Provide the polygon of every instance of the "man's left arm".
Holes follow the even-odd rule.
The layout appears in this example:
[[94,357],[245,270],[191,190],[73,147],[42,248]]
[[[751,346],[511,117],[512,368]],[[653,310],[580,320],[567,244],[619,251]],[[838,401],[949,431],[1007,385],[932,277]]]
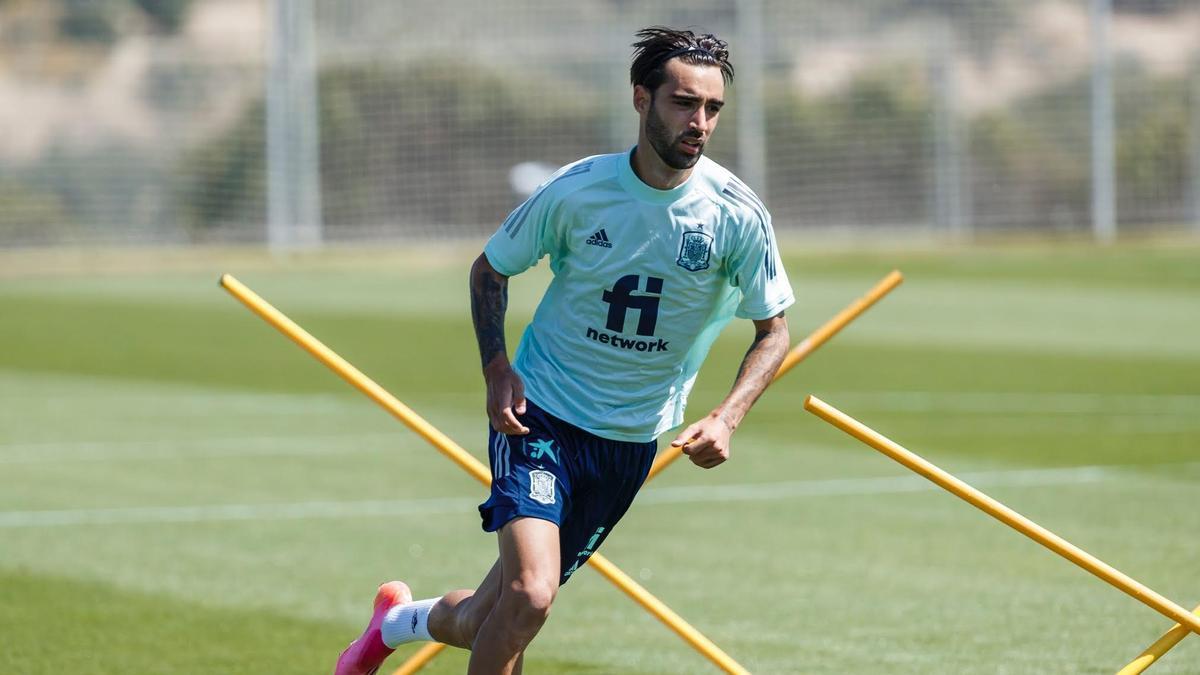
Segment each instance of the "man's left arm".
[[706,469],[715,467],[728,459],[730,451],[730,437],[754,403],[771,382],[785,357],[790,345],[790,337],[784,314],[780,313],[772,318],[754,321],[755,337],[741,364],[733,387],[722,403],[707,416],[685,428],[672,442],[671,446],[682,446],[682,450],[696,465]]

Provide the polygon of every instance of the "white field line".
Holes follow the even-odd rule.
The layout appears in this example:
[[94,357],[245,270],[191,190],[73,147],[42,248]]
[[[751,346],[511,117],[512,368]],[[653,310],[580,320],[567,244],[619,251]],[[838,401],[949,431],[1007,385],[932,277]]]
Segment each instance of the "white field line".
[[[844,407],[856,407],[873,411],[924,413],[928,412],[971,413],[998,415],[1104,415],[1116,428],[1132,430],[1191,429],[1200,424],[1200,395],[984,392],[868,391],[817,392]],[[136,458],[158,459],[167,456],[150,451],[167,446],[193,449],[235,447],[240,443],[254,446],[273,443],[306,443],[314,436],[269,436],[263,437],[149,441],[94,441],[29,443],[0,441],[0,463],[54,461],[56,453],[64,453],[63,459],[101,459],[108,452],[121,459]],[[114,397],[140,410],[155,404],[164,408],[157,415],[169,410],[188,418],[210,416],[213,411],[198,403],[203,402],[226,407],[240,416],[252,416],[271,410],[290,415],[302,412],[307,415],[361,408],[361,401],[327,395],[233,394],[217,392],[181,395],[185,402],[165,404],[161,396],[139,392],[133,396],[104,394],[105,402],[112,404]],[[316,436],[327,441],[385,439],[387,433]],[[475,391],[431,396],[458,401]],[[758,407],[779,408],[783,403],[766,398]],[[1044,420],[1047,429],[1067,421]],[[1184,416],[1184,420],[1164,420],[1168,416]],[[90,394],[79,401],[92,400],[96,396]],[[1093,421],[1083,420],[1091,429]],[[282,450],[278,454],[292,454]]]
[[1016,413],[1047,414],[1183,415],[1200,414],[1200,395],[1176,394],[1107,394],[1075,392],[1042,393],[1008,392],[845,391],[841,392],[816,393],[826,400],[890,412],[949,412],[1011,414]]
[[1058,437],[1069,435],[1095,435],[1150,436],[1160,434],[1180,434],[1200,431],[1200,414],[1192,416],[1175,416],[1169,415],[1137,416],[1115,415],[1061,417],[1049,416],[1041,417],[1008,415],[966,419],[944,417],[935,424],[927,424],[922,427],[921,434],[925,436],[960,436],[966,434],[985,435],[989,437],[1004,436],[1027,436],[1031,434],[1043,434]]
[[[459,498],[434,498],[401,500],[317,501],[275,504],[242,504],[84,509],[0,512],[0,529],[53,527],[60,526],[287,520],[462,514],[472,512],[483,497],[479,499]],[[637,501],[640,505],[764,501],[811,497],[897,494],[938,490],[937,486],[918,476],[833,479],[747,484],[653,488],[643,491]],[[1037,487],[1128,480],[1128,472],[1112,466],[1083,466],[1079,467],[963,472],[959,477],[978,487]]]
[[157,507],[109,508],[42,511],[20,511],[0,512],[0,529],[76,525],[149,524],[160,523],[201,523],[205,522],[290,520],[451,514],[467,512],[478,504],[478,500],[459,498],[432,498],[412,500],[322,501],[275,504],[241,504]]
[[283,412],[293,412],[297,409],[337,412],[349,408],[362,408],[362,401],[348,393],[305,393],[249,392],[242,390],[109,379],[101,377],[59,377],[61,382],[47,383],[43,380],[55,377],[48,374],[29,384],[24,378],[10,378],[0,369],[0,383],[9,383],[0,389],[0,402],[14,401],[26,405],[30,404],[31,391],[47,407],[78,405],[99,405],[137,409],[148,408],[157,412],[177,412],[184,415],[189,414],[190,408],[180,408],[181,404],[200,406],[200,412],[208,414],[215,409],[233,414]]
[[[839,400],[876,409],[900,412],[946,411],[987,413],[1134,414],[1192,414],[1200,412],[1200,394],[1104,393],[1082,392],[1012,392],[912,391],[908,390],[874,391],[814,391],[829,401]],[[101,390],[80,393],[39,391],[39,396],[49,404],[92,404],[98,396],[107,404],[142,408],[147,407],[188,417],[204,416],[219,412],[242,416],[270,413],[290,414],[300,410],[308,413],[333,412],[362,408],[362,402],[343,394],[309,394],[249,393],[212,390],[149,392],[142,390],[106,392]],[[422,393],[421,401],[453,401],[460,406],[464,396],[482,396],[480,389],[470,389],[455,392]],[[24,387],[14,387],[11,396],[0,390],[0,401],[9,398],[28,403],[29,393]]]
[[11,464],[137,460],[172,460],[218,458],[334,455],[356,452],[358,448],[375,450],[385,443],[399,446],[411,440],[411,435],[400,429],[393,433],[364,433],[329,435],[235,437],[183,440],[137,441],[97,441],[0,444],[0,465]]
[[[1200,394],[1106,393],[1078,392],[1029,392],[935,391],[896,390],[874,391],[854,390],[838,391],[819,390],[813,392],[825,400],[887,412],[935,412],[1003,414],[1195,415],[1200,413]],[[478,395],[477,389],[457,392],[424,393],[423,400],[461,403],[464,396]],[[767,395],[755,407],[769,406],[775,408],[793,405],[792,399],[775,398]]]
[[[648,489],[639,496],[637,503],[654,504],[748,501],[765,501],[803,497],[868,495],[919,492],[940,489],[926,479],[912,474],[873,478],[827,479],[808,481],[790,481],[756,484],[701,486],[688,486]],[[1004,470],[960,473],[957,477],[977,487],[1026,487],[1099,482],[1116,478],[1117,471],[1111,467],[1085,466],[1064,468]]]
[[[900,413],[921,413],[934,412],[996,415],[989,420],[970,420],[972,430],[987,422],[986,433],[1007,435],[1031,432],[1084,433],[1176,433],[1200,430],[1200,395],[981,392],[847,391],[821,393],[825,398],[847,408]],[[253,456],[308,456],[345,453],[345,443],[382,442],[394,436],[384,433],[316,436],[281,436],[149,441],[98,441],[27,443],[0,443],[0,465],[66,461],[159,460]],[[312,409],[314,401],[339,409],[356,406],[357,401],[341,400],[325,395],[253,395],[205,394],[198,397],[213,403],[234,404],[239,414],[260,413],[264,407],[292,415],[300,410],[309,415],[325,412]],[[211,410],[193,405],[197,396],[187,394],[188,404],[169,406],[173,411],[186,410],[189,416],[207,417]],[[960,433],[962,425],[951,419],[944,419],[925,433],[940,429],[950,433]],[[1081,416],[1068,419],[1048,417],[1030,420],[1018,416],[1031,414]],[[781,404],[765,398],[758,407],[775,410]],[[139,394],[136,399],[151,403],[147,395]],[[1087,419],[1085,415],[1104,415],[1101,419]]]

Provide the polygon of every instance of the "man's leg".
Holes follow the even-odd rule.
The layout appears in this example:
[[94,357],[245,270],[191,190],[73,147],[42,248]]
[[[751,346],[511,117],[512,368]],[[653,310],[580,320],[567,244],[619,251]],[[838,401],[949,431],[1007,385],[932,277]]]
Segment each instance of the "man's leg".
[[551,522],[535,518],[517,518],[506,524],[499,532],[501,581],[498,598],[475,636],[467,675],[515,675],[520,673],[523,652],[546,621],[559,586],[560,572],[559,527]]
[[[381,586],[375,600],[375,611],[369,624],[363,635],[349,646],[339,659],[334,675],[361,675],[375,672],[396,647],[407,642],[431,639],[469,650],[477,632],[498,598],[501,583],[500,564],[498,559],[476,591],[464,590],[452,591],[436,601],[432,600],[413,602],[407,586],[401,582],[393,581]],[[424,603],[433,603],[427,612],[409,610]]]
[[435,640],[453,646],[470,650],[481,625],[490,613],[500,593],[501,579],[501,563],[498,559],[476,590],[457,590],[446,594],[431,608],[428,619],[429,632]]

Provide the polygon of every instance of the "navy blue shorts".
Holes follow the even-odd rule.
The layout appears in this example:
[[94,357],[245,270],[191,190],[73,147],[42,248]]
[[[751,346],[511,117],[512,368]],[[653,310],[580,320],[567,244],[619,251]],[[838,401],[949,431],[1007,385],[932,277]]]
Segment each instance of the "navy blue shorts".
[[532,402],[527,400],[526,413],[517,417],[531,432],[526,435],[503,435],[489,427],[489,450],[493,479],[490,497],[479,507],[484,531],[493,532],[517,517],[534,517],[558,524],[560,532],[561,586],[582,565],[601,544],[627,510],[648,474],[656,453],[656,442],[636,443],[604,439],[550,415]]

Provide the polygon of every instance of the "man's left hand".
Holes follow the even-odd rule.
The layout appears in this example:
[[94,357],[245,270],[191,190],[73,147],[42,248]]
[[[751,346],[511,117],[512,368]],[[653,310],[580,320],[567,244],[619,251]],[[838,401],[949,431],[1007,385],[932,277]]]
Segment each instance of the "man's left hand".
[[689,457],[693,464],[705,469],[709,469],[719,465],[727,460],[730,454],[730,439],[733,428],[719,413],[715,412],[688,426],[672,441],[671,446],[682,447],[682,452]]

